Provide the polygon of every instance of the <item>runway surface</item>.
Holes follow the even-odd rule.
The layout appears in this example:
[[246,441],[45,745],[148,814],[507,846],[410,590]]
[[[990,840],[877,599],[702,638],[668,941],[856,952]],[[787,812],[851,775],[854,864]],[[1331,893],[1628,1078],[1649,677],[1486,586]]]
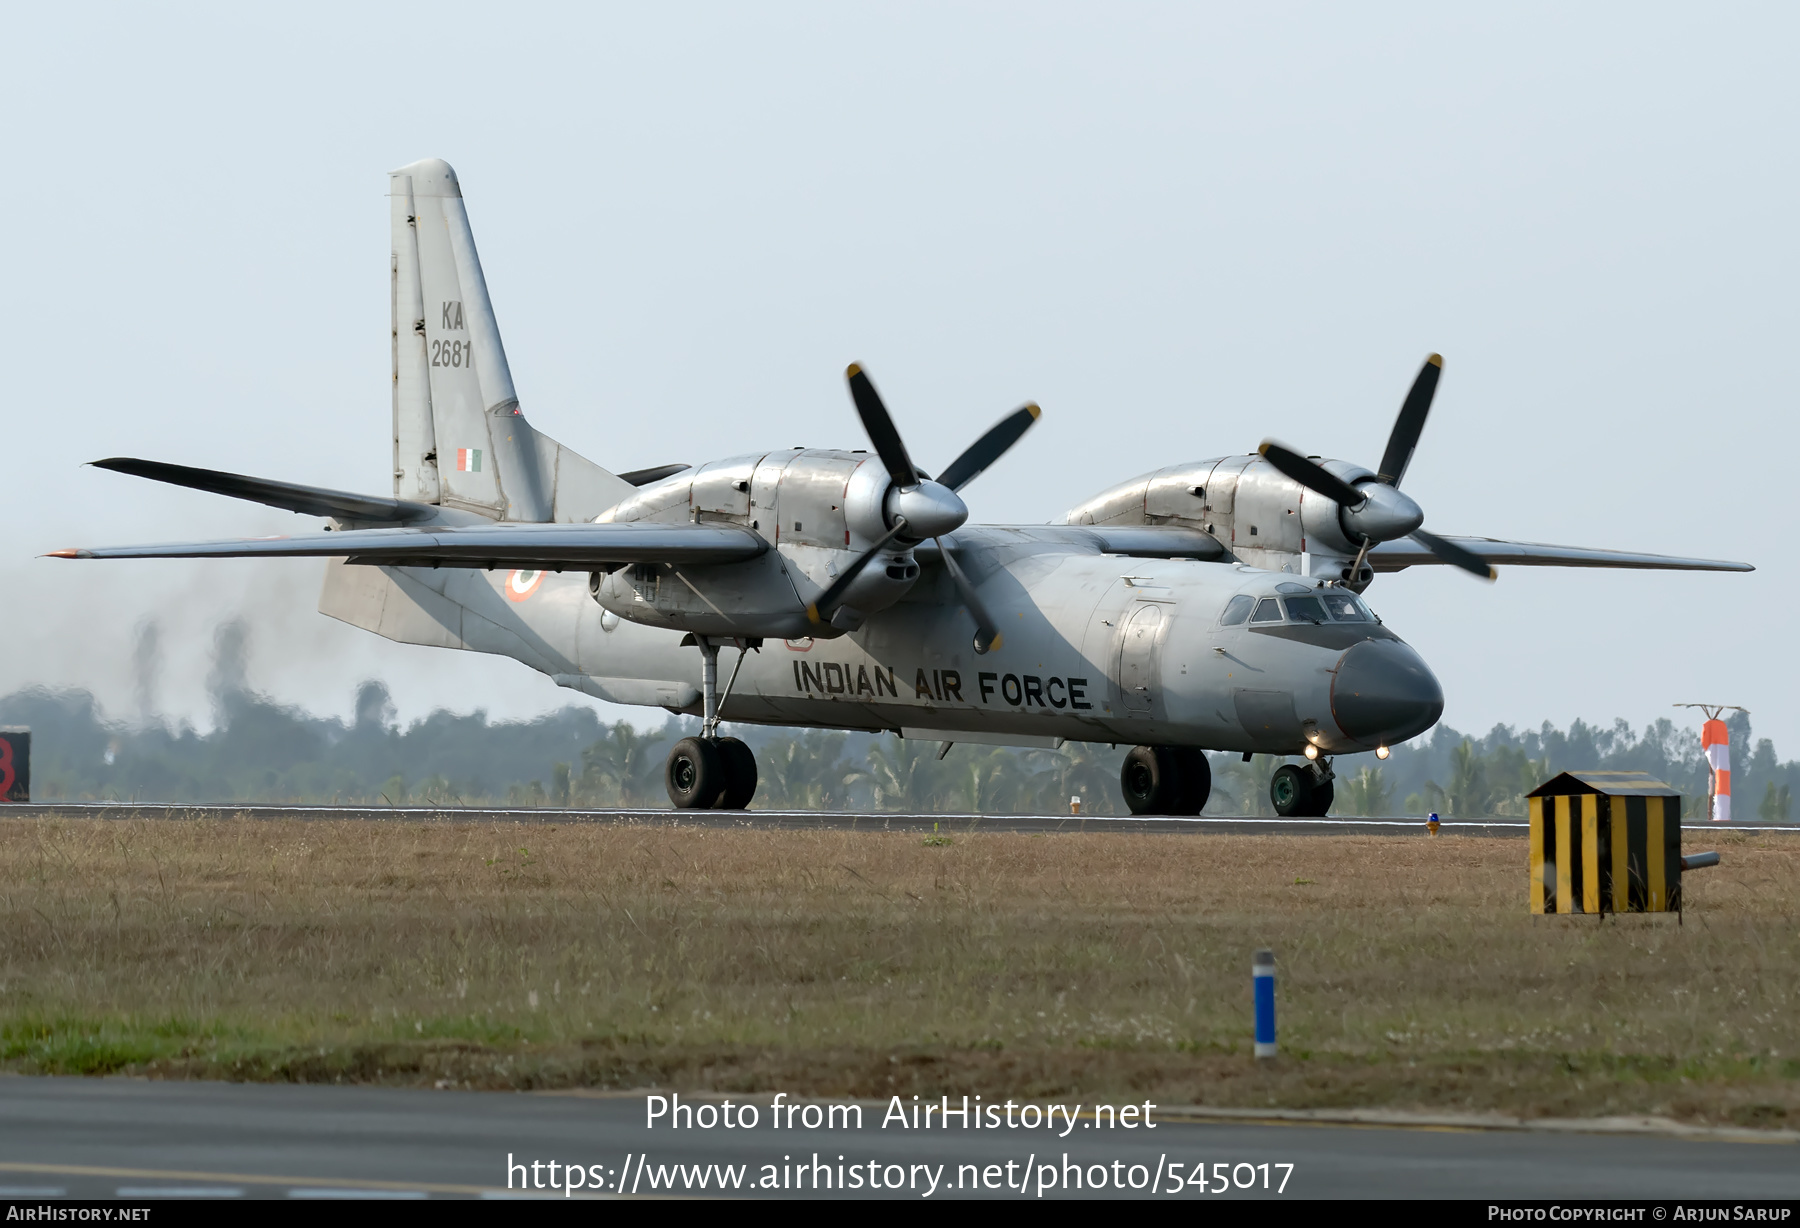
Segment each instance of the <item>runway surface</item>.
[[[1174,1121],[1153,1110],[1156,1129],[1108,1127],[1091,1120],[1091,1104],[1053,1129],[883,1129],[881,1105],[865,1102],[862,1128],[771,1129],[770,1097],[761,1095],[757,1128],[647,1129],[645,1094],[565,1095],[90,1079],[0,1078],[0,1198],[505,1197],[511,1157],[513,1183],[547,1180],[547,1161],[577,1165],[604,1184],[602,1195],[718,1196],[721,1171],[730,1197],[812,1195],[793,1186],[793,1163],[818,1160],[836,1182],[854,1166],[865,1180],[847,1194],[866,1197],[871,1172],[887,1185],[876,1197],[1037,1197],[1043,1180],[1055,1182],[1042,1196],[1147,1196],[1153,1180],[1167,1197],[1346,1198],[1792,1198],[1800,1196],[1800,1145],[1603,1134]],[[1092,1178],[1104,1165],[1105,1190],[1061,1188],[1066,1162]],[[1207,1193],[1190,1182],[1195,1164],[1205,1164]],[[776,1189],[754,1188],[773,1172]]]
[[[1197,819],[1131,818],[1061,815],[980,815],[968,814],[754,810],[739,812],[656,809],[568,810],[535,808],[346,807],[87,803],[0,806],[0,817],[193,820],[204,819],[400,821],[421,822],[500,822],[534,824],[612,823],[686,827],[807,830],[982,831],[1028,833],[1075,832],[1144,832],[1199,834],[1423,834],[1422,819],[1285,819],[1246,817],[1209,817]],[[1489,836],[1525,836],[1522,819],[1442,824],[1444,833]]]
[[[204,819],[450,822],[500,822],[534,824],[601,823],[641,824],[674,827],[927,831],[980,831],[1026,833],[1109,832],[1180,834],[1385,835],[1425,834],[1425,823],[1416,817],[1288,819],[1266,817],[1132,818],[1062,815],[989,815],[938,813],[840,812],[757,810],[736,812],[659,809],[582,809],[143,804],[111,803],[0,804],[0,817],[47,818],[200,820]],[[1440,834],[1522,838],[1528,833],[1525,820],[1443,821]],[[1800,827],[1745,823],[1723,828],[1707,823],[1683,824],[1683,831],[1800,833]]]

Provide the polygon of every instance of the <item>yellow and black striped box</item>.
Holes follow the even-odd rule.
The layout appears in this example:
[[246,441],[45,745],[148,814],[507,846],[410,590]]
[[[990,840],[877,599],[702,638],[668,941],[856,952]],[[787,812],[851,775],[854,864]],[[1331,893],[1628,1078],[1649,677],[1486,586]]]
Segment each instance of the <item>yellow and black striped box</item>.
[[1681,795],[1669,786],[1641,772],[1564,772],[1529,794],[1529,909],[1533,914],[1679,911],[1681,906]]

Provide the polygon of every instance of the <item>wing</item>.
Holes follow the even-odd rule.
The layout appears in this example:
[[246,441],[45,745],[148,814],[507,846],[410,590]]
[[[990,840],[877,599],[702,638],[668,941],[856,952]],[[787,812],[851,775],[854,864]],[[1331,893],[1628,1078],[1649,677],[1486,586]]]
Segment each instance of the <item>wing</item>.
[[[970,525],[958,530],[956,536],[992,546],[1024,541],[1065,548],[1074,553],[1123,555],[1132,557],[1211,560],[1224,556],[1224,547],[1213,537],[1197,529],[1176,525]],[[920,547],[922,552],[929,553],[928,547]]]
[[729,563],[754,558],[770,548],[765,540],[749,530],[728,525],[626,523],[598,524],[490,524],[450,528],[389,528],[322,532],[280,537],[53,551],[48,557],[91,559],[287,557],[346,557],[351,563],[395,566],[532,567],[549,570],[582,569],[642,562],[701,564]]
[[[1496,566],[1537,566],[1750,572],[1755,568],[1747,563],[1500,540],[1490,538],[1453,536],[1445,539]],[[1442,563],[1441,559],[1410,538],[1378,544],[1370,552],[1369,561],[1376,572],[1395,572],[1410,566]]]
[[1143,526],[1068,526],[1059,530],[1072,540],[1095,543],[1100,553],[1150,558],[1185,558],[1203,560],[1217,559],[1225,554],[1224,548],[1214,537],[1199,530],[1176,525],[1148,525]]

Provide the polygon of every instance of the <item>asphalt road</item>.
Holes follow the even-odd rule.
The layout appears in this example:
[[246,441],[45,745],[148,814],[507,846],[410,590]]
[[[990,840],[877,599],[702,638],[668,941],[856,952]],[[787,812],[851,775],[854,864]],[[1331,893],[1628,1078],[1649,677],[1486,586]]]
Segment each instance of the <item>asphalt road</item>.
[[[584,1184],[597,1177],[605,1195],[719,1196],[717,1166],[745,1165],[743,1183],[725,1196],[809,1196],[813,1190],[794,1187],[794,1162],[811,1174],[814,1157],[855,1196],[868,1197],[871,1177],[884,1185],[877,1196],[1038,1198],[1040,1182],[1054,1181],[1043,1197],[1092,1196],[1150,1196],[1134,1182],[1193,1198],[1800,1198],[1800,1145],[1578,1133],[1162,1121],[1153,1129],[1104,1126],[1091,1120],[1091,1105],[1050,1129],[881,1128],[882,1106],[864,1107],[862,1128],[774,1128],[766,1095],[755,1128],[646,1128],[646,1094],[574,1095],[0,1077],[0,1198],[508,1197],[527,1181],[548,1182],[550,1161],[581,1166]],[[1063,1189],[1064,1153],[1085,1174],[1081,1190]],[[676,1166],[701,1166],[708,1186],[678,1179]],[[1196,1163],[1205,1164],[1206,1193],[1190,1180]],[[754,1188],[770,1172],[776,1188]]]

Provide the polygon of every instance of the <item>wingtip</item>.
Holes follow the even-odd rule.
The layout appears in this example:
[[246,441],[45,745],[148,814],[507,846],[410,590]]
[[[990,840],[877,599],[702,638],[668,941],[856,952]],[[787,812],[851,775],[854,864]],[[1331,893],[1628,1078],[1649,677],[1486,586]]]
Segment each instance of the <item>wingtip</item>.
[[40,557],[53,558],[76,559],[93,557],[90,551],[80,549],[70,548],[49,552]]

